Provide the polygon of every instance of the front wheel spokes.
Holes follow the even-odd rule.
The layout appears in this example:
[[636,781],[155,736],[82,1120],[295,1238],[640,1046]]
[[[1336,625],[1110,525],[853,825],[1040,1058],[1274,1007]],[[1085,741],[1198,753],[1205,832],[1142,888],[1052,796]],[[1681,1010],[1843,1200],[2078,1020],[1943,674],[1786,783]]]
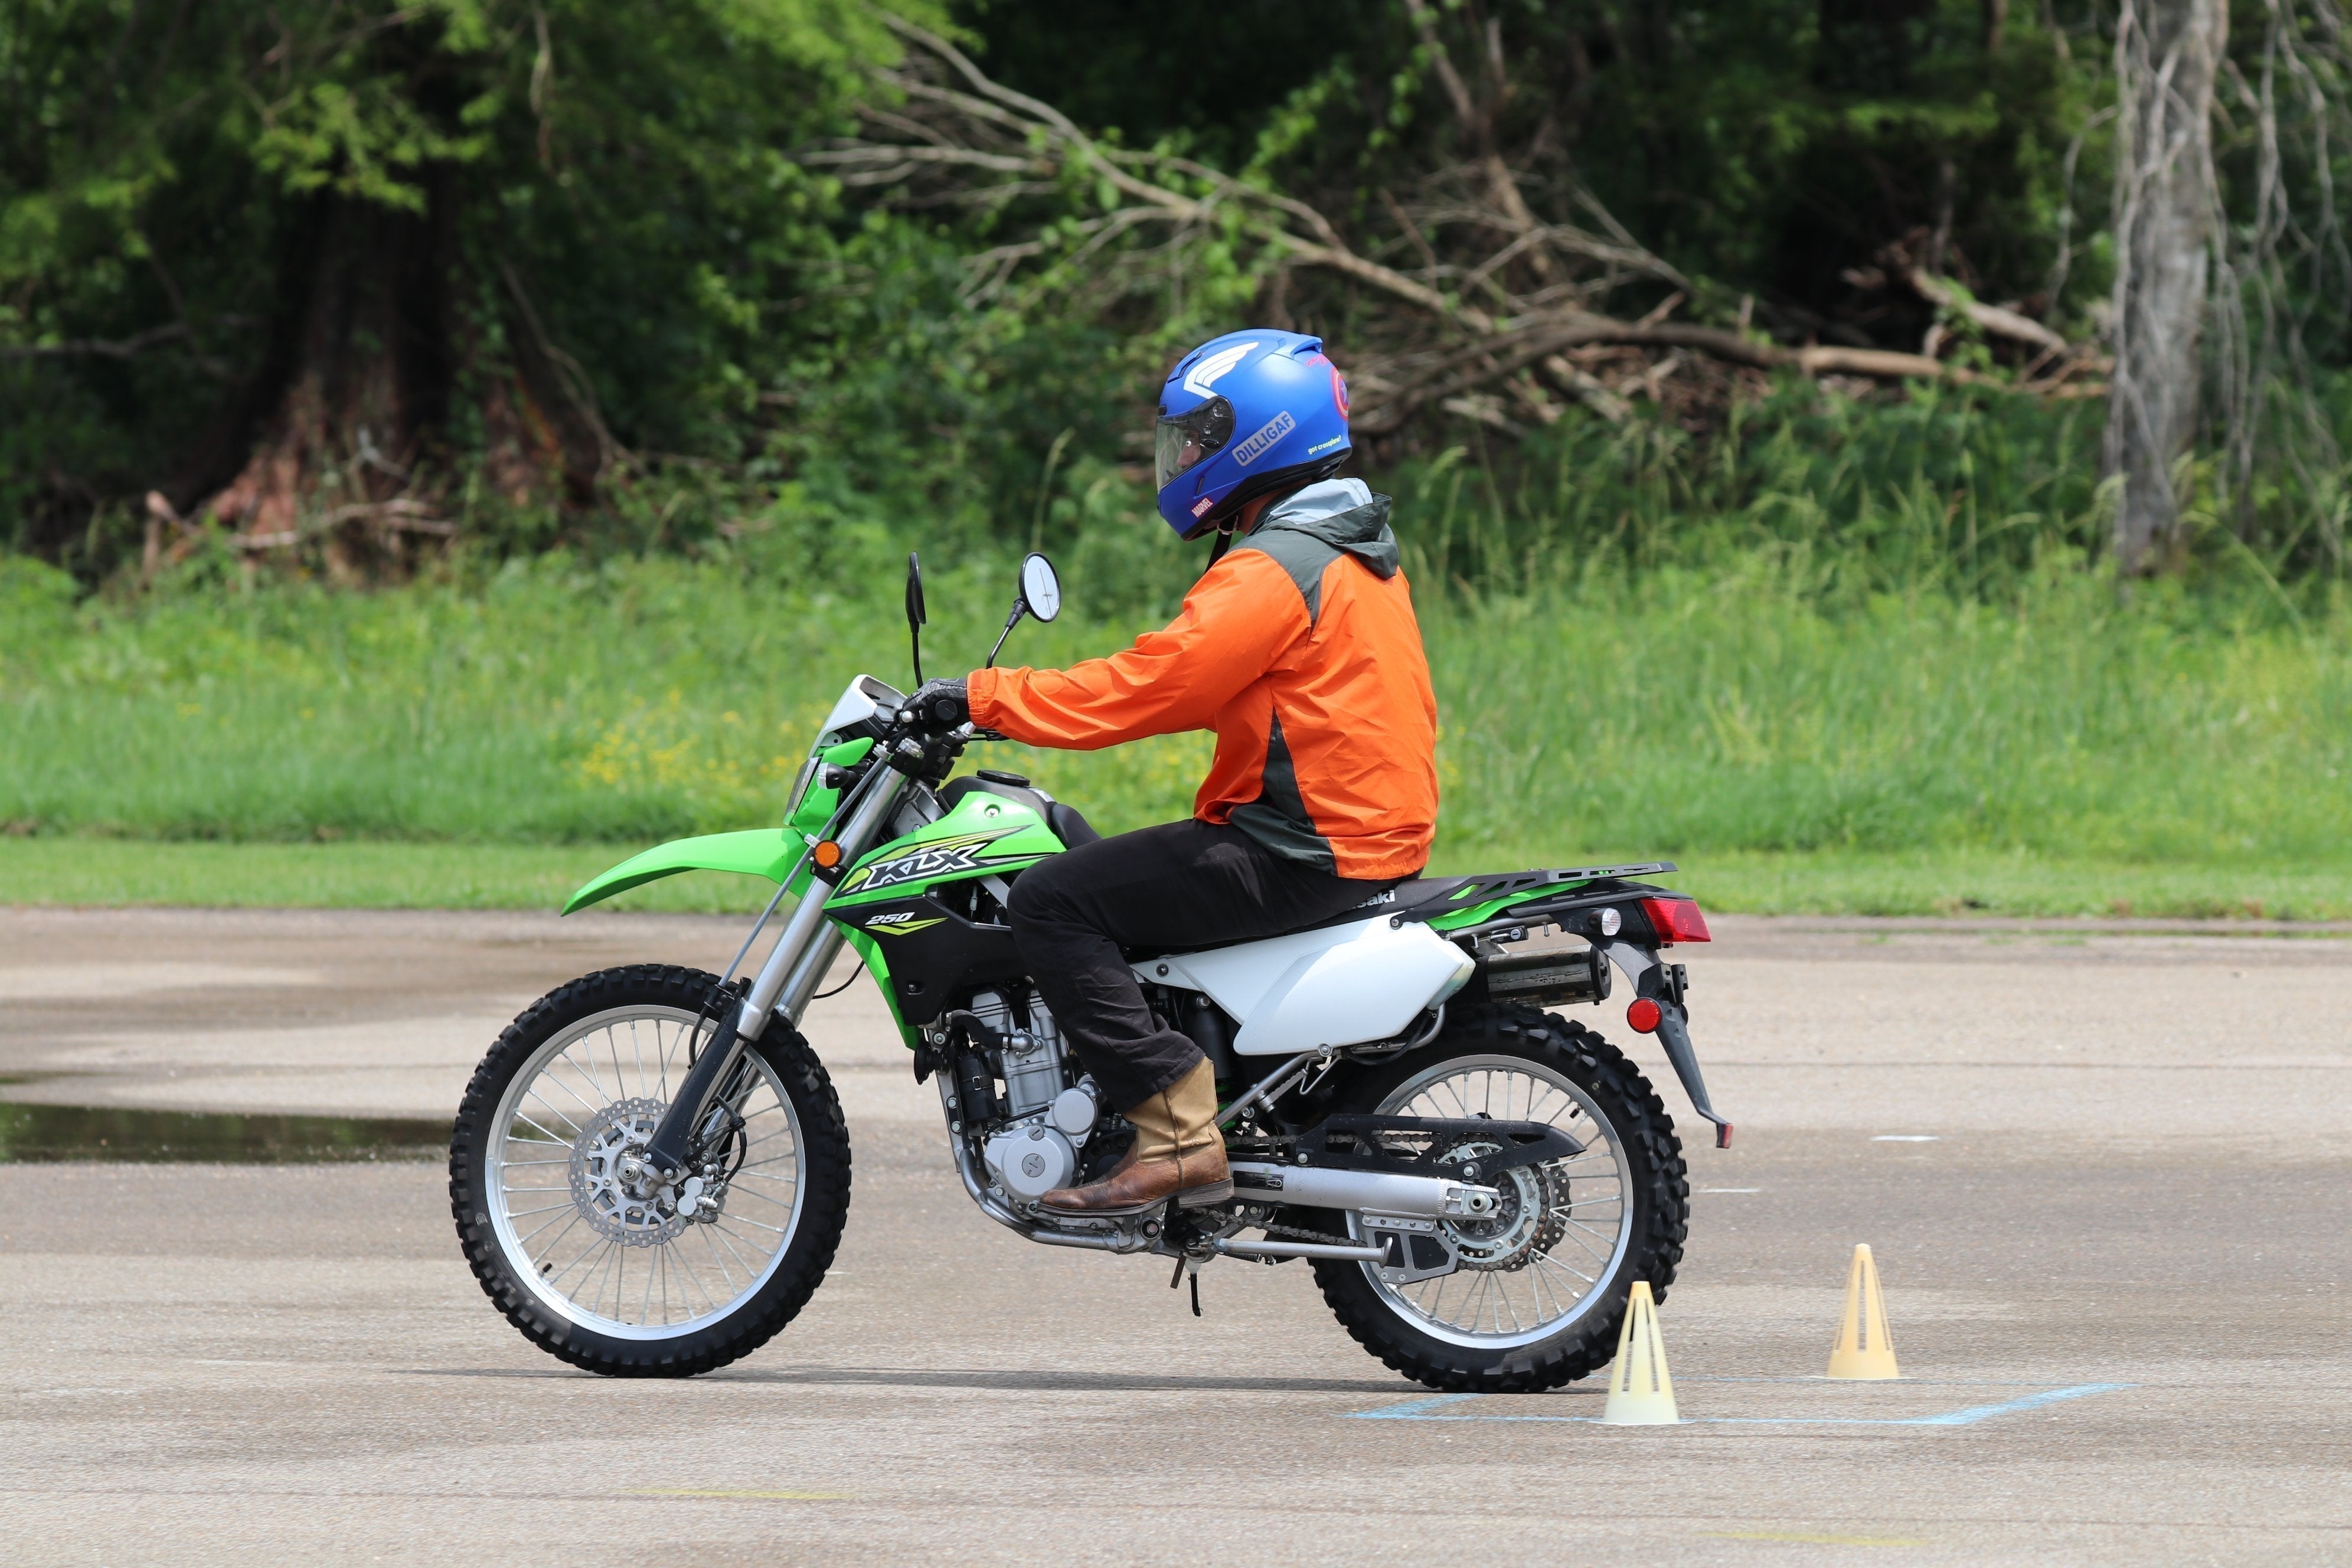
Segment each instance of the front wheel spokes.
[[667,1338],[692,1330],[733,1310],[774,1274],[795,1231],[803,1184],[804,1139],[792,1098],[763,1054],[748,1049],[713,1100],[740,1119],[710,1152],[740,1161],[706,1190],[720,1207],[682,1216],[675,1190],[650,1192],[632,1184],[627,1151],[644,1146],[667,1105],[660,1098],[682,1078],[698,1020],[684,1010],[640,1005],[588,1018],[547,1042],[509,1081],[499,1107],[486,1182],[499,1242],[517,1274],[555,1312],[618,1337]]
[[1581,1152],[1528,1171],[1521,1202],[1506,1220],[1460,1227],[1454,1237],[1465,1261],[1454,1273],[1399,1286],[1383,1281],[1377,1265],[1365,1265],[1366,1274],[1393,1310],[1424,1331],[1465,1345],[1499,1348],[1543,1338],[1585,1310],[1626,1248],[1631,1218],[1628,1160],[1611,1125],[1582,1088],[1546,1066],[1516,1056],[1454,1059],[1401,1086],[1379,1106],[1380,1114],[1538,1121],[1558,1127],[1586,1145]]

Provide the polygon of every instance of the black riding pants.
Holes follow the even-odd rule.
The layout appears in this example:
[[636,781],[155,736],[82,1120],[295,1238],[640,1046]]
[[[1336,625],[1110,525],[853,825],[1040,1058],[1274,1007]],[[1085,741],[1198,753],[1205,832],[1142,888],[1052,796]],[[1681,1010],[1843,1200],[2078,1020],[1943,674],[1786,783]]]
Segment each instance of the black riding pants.
[[1189,949],[1274,935],[1343,913],[1396,882],[1349,879],[1276,856],[1239,829],[1189,819],[1110,837],[1060,853],[1022,873],[1013,887],[1008,911],[1014,942],[1041,994],[1083,1067],[1093,1074],[1111,1106],[1124,1112],[1181,1079],[1203,1058],[1189,1036],[1158,1023],[1119,948]]

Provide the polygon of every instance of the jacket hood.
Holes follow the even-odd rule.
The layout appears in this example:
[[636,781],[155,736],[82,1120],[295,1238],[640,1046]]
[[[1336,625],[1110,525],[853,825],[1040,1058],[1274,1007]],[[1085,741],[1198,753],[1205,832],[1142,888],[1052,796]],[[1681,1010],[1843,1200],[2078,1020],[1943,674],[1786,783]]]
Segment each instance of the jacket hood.
[[1388,521],[1393,505],[1391,498],[1371,492],[1360,479],[1333,479],[1308,486],[1272,506],[1247,537],[1255,542],[1278,531],[1299,533],[1358,558],[1383,580],[1395,576],[1401,566],[1401,550]]

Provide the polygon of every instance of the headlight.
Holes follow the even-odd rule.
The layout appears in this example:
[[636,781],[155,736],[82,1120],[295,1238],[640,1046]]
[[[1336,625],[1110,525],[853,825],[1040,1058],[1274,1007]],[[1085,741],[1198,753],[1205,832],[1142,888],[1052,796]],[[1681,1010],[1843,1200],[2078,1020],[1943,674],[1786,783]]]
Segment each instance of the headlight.
[[783,815],[784,821],[789,824],[797,814],[803,801],[822,763],[821,756],[813,752],[800,770],[793,785]]

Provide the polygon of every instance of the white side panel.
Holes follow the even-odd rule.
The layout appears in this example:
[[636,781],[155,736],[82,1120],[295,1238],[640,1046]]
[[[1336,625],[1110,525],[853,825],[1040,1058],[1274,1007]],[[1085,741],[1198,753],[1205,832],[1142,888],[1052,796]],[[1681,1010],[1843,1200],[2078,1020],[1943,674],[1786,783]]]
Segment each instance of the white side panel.
[[1135,965],[1139,979],[1203,991],[1241,1023],[1234,1048],[1244,1055],[1273,1055],[1385,1038],[1397,1035],[1438,995],[1466,977],[1474,963],[1465,952],[1418,922],[1393,927],[1385,913],[1361,921]]

